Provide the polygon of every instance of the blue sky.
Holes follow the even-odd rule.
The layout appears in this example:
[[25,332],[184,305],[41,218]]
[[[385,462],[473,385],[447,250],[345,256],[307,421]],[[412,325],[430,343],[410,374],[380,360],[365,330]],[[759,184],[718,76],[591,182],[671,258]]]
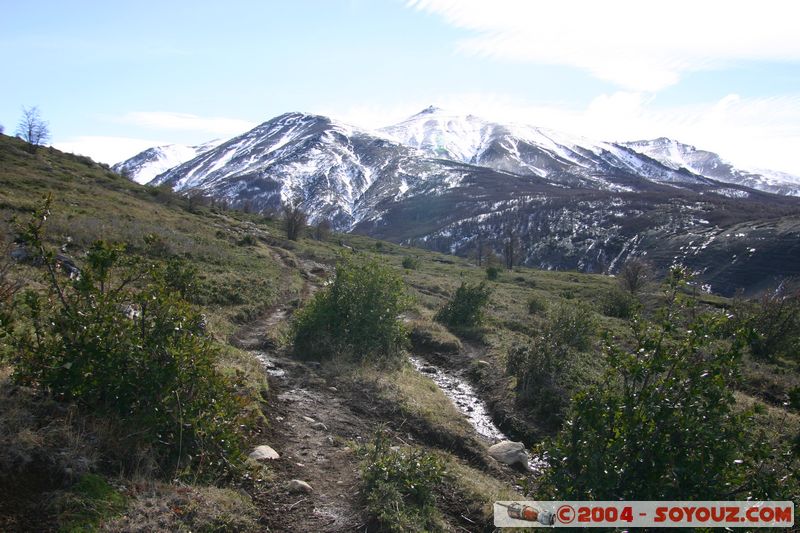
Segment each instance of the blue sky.
[[37,105],[50,124],[53,145],[112,163],[157,143],[189,144],[230,137],[287,110],[320,113],[373,129],[398,121],[430,104],[490,119],[548,127],[603,140],[624,140],[668,136],[718,152],[740,165],[800,172],[800,40],[794,27],[800,4],[786,0],[686,2],[498,0],[419,0],[168,1],[56,1],[20,2],[1,0],[0,43],[4,52],[0,85],[0,121],[8,134],[14,131],[23,106]]

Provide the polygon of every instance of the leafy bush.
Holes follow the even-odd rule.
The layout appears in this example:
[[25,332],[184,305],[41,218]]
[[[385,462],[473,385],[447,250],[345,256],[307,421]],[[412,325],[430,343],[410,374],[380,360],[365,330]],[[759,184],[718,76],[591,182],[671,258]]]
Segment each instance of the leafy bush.
[[528,300],[527,305],[528,313],[532,315],[538,314],[546,310],[547,306],[544,300],[537,296],[531,296]]
[[495,266],[490,266],[486,268],[486,275],[488,280],[493,281],[498,279],[500,271],[500,268],[499,268]]
[[45,250],[41,237],[41,222],[45,212],[39,212],[39,223],[30,223],[25,236],[30,247],[40,252],[48,274],[50,293],[46,297],[29,290],[24,295],[24,314],[31,328],[16,333],[12,341],[16,350],[14,378],[19,383],[39,386],[51,392],[56,398],[74,402],[89,411],[108,416],[131,429],[132,446],[149,445],[163,468],[192,467],[194,475],[209,478],[230,473],[240,456],[239,437],[236,431],[240,404],[232,393],[233,384],[215,370],[218,348],[211,339],[202,334],[202,316],[180,297],[180,292],[166,285],[164,270],[154,266],[144,269],[131,263],[124,254],[123,248],[98,241],[90,249],[79,279],[69,282],[62,280],[56,270],[52,255]]
[[419,259],[409,256],[405,256],[402,262],[403,268],[410,270],[416,270],[419,266]]
[[636,345],[630,348],[607,343],[605,347],[609,368],[605,381],[575,396],[569,419],[556,439],[546,446],[549,468],[544,486],[553,498],[578,500],[637,499],[643,500],[761,498],[782,485],[759,463],[771,452],[745,429],[752,426],[748,416],[736,408],[733,393],[738,374],[740,351],[736,341],[723,341],[718,336],[726,321],[725,315],[696,314],[689,324],[681,324],[680,317],[689,315],[690,301],[684,301],[680,293],[682,274],[676,270],[671,276],[666,293],[667,306],[661,311],[655,324],[631,321]]
[[343,259],[336,268],[336,275],[330,286],[316,293],[315,298],[299,312],[294,322],[292,335],[295,353],[300,357],[318,359],[344,355],[360,360],[383,360],[395,358],[407,343],[407,332],[397,316],[408,306],[402,279],[395,273],[374,260],[370,261]]
[[785,282],[774,289],[765,292],[758,298],[748,301],[736,300],[734,308],[738,326],[744,334],[751,354],[758,359],[773,361],[782,357],[793,358],[800,361],[800,288]]
[[382,531],[395,532],[411,532],[439,530],[440,526],[437,519],[434,490],[443,483],[444,469],[440,461],[433,455],[419,451],[401,451],[392,449],[387,435],[383,432],[378,432],[372,445],[367,448],[361,474],[363,486],[362,493],[366,495],[366,501],[368,513]]
[[606,316],[626,319],[632,317],[638,305],[636,298],[630,293],[618,288],[612,288],[605,296],[603,303],[603,312]]
[[252,246],[256,246],[257,240],[255,236],[251,234],[246,234],[236,241],[236,245],[246,247]]
[[585,351],[590,347],[595,335],[597,326],[591,309],[583,303],[568,304],[562,303],[554,307],[548,317],[548,322],[545,327],[548,336],[552,336],[553,342],[558,344],[568,346],[577,350]]
[[451,299],[436,315],[435,320],[453,329],[467,331],[479,327],[483,321],[484,313],[491,292],[484,282],[477,285],[470,285],[462,282]]
[[568,393],[564,383],[568,381],[566,374],[568,370],[567,362],[569,353],[568,348],[556,342],[552,335],[546,335],[532,338],[528,344],[513,346],[507,355],[507,372],[516,379],[517,398],[531,409],[534,417],[548,429],[558,428],[569,400]]

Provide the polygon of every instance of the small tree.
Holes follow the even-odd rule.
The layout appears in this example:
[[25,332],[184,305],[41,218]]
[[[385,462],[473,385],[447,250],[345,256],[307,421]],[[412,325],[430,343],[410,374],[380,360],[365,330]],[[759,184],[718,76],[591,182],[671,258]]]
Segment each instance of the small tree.
[[641,258],[629,258],[623,265],[618,274],[619,283],[623,289],[634,295],[641,291],[652,279],[654,274],[654,269],[651,263]]
[[734,313],[743,332],[751,353],[755,358],[773,361],[782,357],[794,358],[800,362],[800,287],[796,282],[784,281],[775,288],[765,291],[758,297],[748,301],[737,299],[734,305]]
[[45,144],[49,139],[50,135],[48,123],[42,119],[38,107],[35,106],[28,108],[23,107],[23,115],[18,125],[16,133],[19,137],[29,143],[31,153],[35,152],[38,146]]
[[516,234],[510,225],[507,225],[505,232],[505,236],[503,246],[503,253],[506,270],[512,270],[518,253],[517,238]]
[[282,211],[287,239],[295,241],[300,237],[307,224],[307,216],[301,207],[300,199],[296,199],[291,202],[282,205]]

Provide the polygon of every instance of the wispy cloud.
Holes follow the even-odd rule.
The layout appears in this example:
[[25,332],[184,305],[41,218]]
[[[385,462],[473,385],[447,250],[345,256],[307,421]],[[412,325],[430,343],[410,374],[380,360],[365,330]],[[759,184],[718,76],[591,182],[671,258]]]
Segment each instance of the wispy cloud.
[[130,112],[117,119],[122,123],[159,130],[188,131],[203,132],[218,136],[230,136],[241,133],[253,128],[256,124],[249,121],[223,117],[203,117],[185,113],[153,111],[149,112]]
[[441,16],[448,24],[475,33],[457,44],[457,49],[464,53],[513,61],[569,66],[581,69],[600,79],[611,82],[626,90],[655,92],[676,83],[688,72],[721,68],[734,62],[752,60],[800,62],[800,46],[796,26],[798,4],[793,0],[765,0],[756,3],[749,0],[675,0],[657,3],[634,0],[550,0],[544,1],[508,0],[411,0],[406,4],[417,10]]

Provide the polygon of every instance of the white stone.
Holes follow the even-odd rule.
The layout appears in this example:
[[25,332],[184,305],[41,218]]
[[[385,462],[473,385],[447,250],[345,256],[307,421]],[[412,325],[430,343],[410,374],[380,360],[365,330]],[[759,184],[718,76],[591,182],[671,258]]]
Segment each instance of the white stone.
[[310,493],[314,490],[309,484],[304,481],[296,479],[292,479],[288,484],[287,487],[290,492],[299,492]]
[[271,447],[267,445],[262,445],[255,448],[249,455],[250,458],[258,461],[273,460],[280,458],[279,454]]
[[488,450],[489,455],[497,461],[505,464],[512,465],[519,463],[526,468],[529,460],[524,444],[520,442],[503,441],[490,447]]

